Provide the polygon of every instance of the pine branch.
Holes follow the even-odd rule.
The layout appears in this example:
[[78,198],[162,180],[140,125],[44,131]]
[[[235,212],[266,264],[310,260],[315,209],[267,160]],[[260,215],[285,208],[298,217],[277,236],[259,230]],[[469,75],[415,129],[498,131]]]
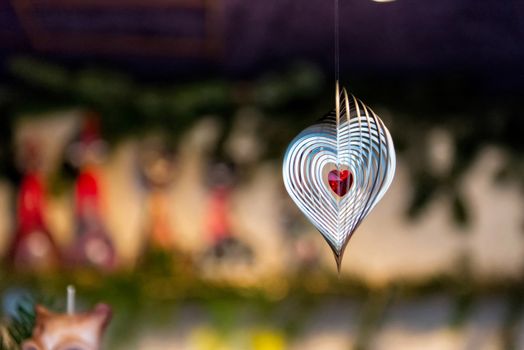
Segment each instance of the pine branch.
[[15,317],[13,317],[7,331],[16,344],[21,344],[25,340],[31,337],[32,333],[35,323],[36,319],[36,315],[34,309],[34,303],[31,299],[29,302],[24,303],[20,303],[17,307],[17,312]]

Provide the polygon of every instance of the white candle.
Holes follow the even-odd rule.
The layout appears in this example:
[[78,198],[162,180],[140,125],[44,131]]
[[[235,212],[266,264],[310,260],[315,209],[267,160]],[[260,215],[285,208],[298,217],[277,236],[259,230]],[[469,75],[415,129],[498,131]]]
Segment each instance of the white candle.
[[76,291],[74,286],[70,285],[67,288],[67,313],[70,315],[74,314],[75,310],[75,297]]

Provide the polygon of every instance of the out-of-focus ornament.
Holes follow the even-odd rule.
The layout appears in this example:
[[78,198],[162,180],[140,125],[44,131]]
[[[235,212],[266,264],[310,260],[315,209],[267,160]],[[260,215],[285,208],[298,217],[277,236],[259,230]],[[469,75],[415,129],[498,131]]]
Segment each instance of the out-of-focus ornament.
[[63,314],[54,313],[39,305],[36,306],[36,324],[31,338],[22,344],[22,350],[99,350],[101,346],[103,334],[108,325],[112,315],[111,308],[105,304],[98,304],[92,311],[83,313],[75,313],[74,306],[74,296],[75,292],[73,287],[68,287],[68,300],[67,313]]
[[230,218],[230,206],[233,188],[234,177],[232,167],[225,163],[214,164],[212,173],[214,174],[210,188],[210,193],[208,203],[207,218],[207,222],[209,239],[213,245],[218,246],[232,237]]
[[389,132],[380,118],[360,100],[348,94],[344,88],[340,93],[337,81],[336,90],[336,108],[317,123],[305,129],[290,144],[285,155],[283,165],[283,176],[286,189],[293,200],[304,214],[318,229],[332,249],[339,269],[345,248],[353,233],[386,192],[393,179],[396,161],[393,143]]
[[[238,236],[234,232],[233,225],[231,219],[231,209],[237,177],[237,171],[236,164],[231,162],[212,162],[210,172],[214,175],[208,178],[209,194],[207,205],[205,222],[207,227],[207,240],[210,245],[209,249],[205,252],[203,260],[205,266],[211,267],[210,272],[214,269],[226,266],[228,271],[231,272],[234,267],[241,268],[249,266],[253,263],[254,255],[252,248]],[[235,278],[234,273],[230,273],[229,277]],[[216,270],[213,277],[219,276]]]
[[138,168],[143,190],[145,190],[147,208],[148,222],[147,234],[148,238],[144,248],[146,251],[151,250],[169,251],[174,249],[174,244],[169,207],[171,199],[170,197],[169,188],[172,184],[175,177],[175,172],[176,166],[174,150],[160,137],[152,137],[145,140],[140,146],[138,153]]
[[30,140],[24,146],[22,160],[22,166],[25,172],[19,189],[17,201],[17,229],[8,252],[8,262],[18,269],[25,270],[44,270],[57,267],[60,261],[60,255],[59,250],[47,228],[45,221],[46,192],[42,174],[40,171],[40,157],[37,145],[34,140]]
[[104,148],[99,129],[99,117],[94,114],[88,114],[85,119],[80,135],[80,140],[75,145],[77,152],[73,153],[75,158],[75,162],[79,168],[79,173],[75,183],[75,214],[77,229],[70,255],[71,263],[97,267],[106,270],[114,268],[116,263],[116,253],[112,242],[106,230],[103,218],[103,196],[101,187],[102,179],[99,163]]

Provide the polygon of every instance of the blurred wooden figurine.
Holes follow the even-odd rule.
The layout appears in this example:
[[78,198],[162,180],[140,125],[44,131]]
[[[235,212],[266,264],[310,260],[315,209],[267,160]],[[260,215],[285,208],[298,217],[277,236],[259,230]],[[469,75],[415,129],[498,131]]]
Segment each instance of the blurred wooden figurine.
[[174,151],[159,138],[151,138],[144,141],[140,148],[138,162],[138,168],[141,180],[146,193],[147,212],[148,216],[148,237],[144,249],[146,251],[150,250],[159,251],[170,251],[174,249],[172,229],[170,224],[169,209],[170,200],[169,195],[168,188],[173,182],[175,171],[175,158]]
[[230,211],[231,199],[234,187],[235,180],[235,170],[234,165],[223,162],[219,162],[212,165],[210,173],[212,174],[211,180],[209,184],[209,189],[210,193],[207,206],[207,221],[206,219],[208,238],[211,248],[206,255],[214,259],[221,259],[226,258],[232,261],[241,261],[251,263],[253,256],[251,248],[246,245],[233,235],[230,217]]
[[7,258],[9,263],[17,269],[26,270],[47,270],[57,267],[60,261],[60,253],[52,237],[47,228],[44,217],[46,202],[46,192],[43,177],[40,171],[40,157],[37,144],[32,140],[23,145],[22,156],[22,167],[24,170],[24,175],[18,192],[16,216],[17,220],[17,229],[8,252]]
[[85,119],[81,132],[79,141],[73,145],[73,151],[70,155],[74,164],[80,169],[75,184],[75,214],[77,227],[75,239],[70,255],[70,259],[73,264],[92,266],[108,270],[114,269],[116,262],[116,253],[112,242],[106,230],[103,219],[103,210],[100,169],[98,165],[105,150],[105,145],[100,136],[98,116],[89,114]]
[[112,314],[111,308],[105,304],[98,304],[92,311],[84,313],[75,313],[74,308],[74,288],[70,286],[68,289],[68,309],[66,314],[62,314],[54,313],[39,305],[36,306],[36,322],[31,339],[25,341],[22,345],[22,350],[101,350],[102,338],[111,318]]

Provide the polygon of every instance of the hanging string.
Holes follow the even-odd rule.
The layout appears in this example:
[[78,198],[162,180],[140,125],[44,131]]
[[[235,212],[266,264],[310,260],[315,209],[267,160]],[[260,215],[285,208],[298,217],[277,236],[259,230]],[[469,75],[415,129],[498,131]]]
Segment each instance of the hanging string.
[[[337,171],[341,171],[341,167],[338,150],[340,146],[339,144],[340,134],[339,136],[340,113],[340,98],[339,75],[340,75],[339,68],[339,58],[340,54],[339,41],[339,0],[334,0],[334,48],[335,80],[336,84],[335,89],[335,107],[336,127],[337,131],[336,142],[336,146],[337,150],[336,155],[336,167]],[[340,278],[341,264],[342,255],[334,251],[334,255],[337,266],[338,277]],[[340,228],[340,224],[337,227],[337,235],[341,235]],[[340,199],[336,201],[339,202]]]
[[339,80],[340,70],[340,54],[339,31],[339,0],[334,0],[334,29],[335,51],[334,53],[335,57],[335,79],[338,83]]
[[[339,78],[339,58],[340,54],[339,43],[339,0],[334,0],[334,32],[335,50],[334,54],[335,74],[335,79],[336,83],[335,90],[335,109],[336,123],[337,131],[339,126],[340,120],[340,101]],[[337,133],[337,150],[339,147],[338,141],[339,143],[338,130]],[[339,168],[339,164],[338,153],[337,154],[337,169]]]

